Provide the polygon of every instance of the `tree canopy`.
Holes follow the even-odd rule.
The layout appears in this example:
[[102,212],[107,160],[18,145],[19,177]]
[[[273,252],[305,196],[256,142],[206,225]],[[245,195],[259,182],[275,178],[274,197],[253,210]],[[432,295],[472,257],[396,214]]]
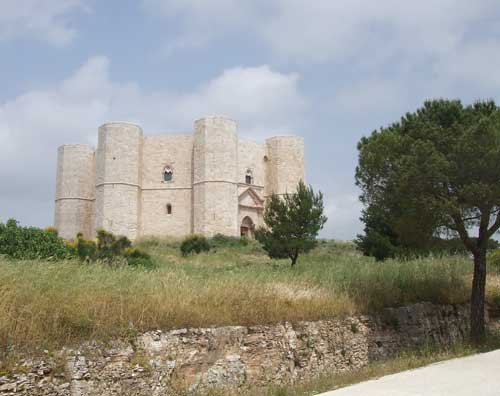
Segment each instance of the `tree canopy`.
[[405,245],[422,245],[439,235],[457,236],[474,257],[474,276],[471,303],[472,334],[479,338],[484,332],[484,292],[486,277],[486,250],[488,241],[500,227],[500,110],[493,101],[484,101],[465,106],[459,100],[432,100],[424,103],[423,107],[412,113],[408,113],[397,122],[373,132],[371,136],[362,138],[358,145],[359,155],[359,164],[356,170],[356,182],[362,191],[361,200],[369,210],[382,215],[384,221]]
[[291,193],[281,196],[274,194],[269,199],[264,214],[264,221],[267,227],[257,230],[256,239],[260,242],[271,258],[290,258],[292,266],[296,264],[299,254],[310,250],[316,246],[317,242],[316,237],[327,220],[323,213],[323,196],[321,192],[315,194],[311,186],[307,187],[301,180],[298,185],[295,193]]

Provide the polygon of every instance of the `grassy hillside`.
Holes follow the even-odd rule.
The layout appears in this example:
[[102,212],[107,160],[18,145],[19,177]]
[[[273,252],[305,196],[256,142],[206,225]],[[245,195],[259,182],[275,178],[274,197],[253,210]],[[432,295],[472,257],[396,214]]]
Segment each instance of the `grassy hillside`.
[[[468,299],[471,270],[470,259],[463,257],[448,257],[407,261],[392,260],[381,263],[359,255],[350,243],[324,242],[312,252],[300,258],[297,268],[291,269],[288,261],[270,261],[256,244],[251,243],[246,246],[220,246],[210,252],[194,256],[182,257],[179,252],[179,241],[150,239],[139,242],[139,246],[151,254],[156,264],[155,269],[127,268],[110,268],[97,264],[82,264],[77,261],[50,262],[34,261],[14,261],[0,258],[0,346],[4,351],[11,345],[30,347],[56,347],[90,338],[105,339],[160,328],[165,329],[189,326],[236,325],[262,324],[283,321],[312,320],[379,310],[383,307],[401,305],[421,301],[441,303],[462,303]],[[489,279],[488,299],[500,299],[500,276],[496,274]]]

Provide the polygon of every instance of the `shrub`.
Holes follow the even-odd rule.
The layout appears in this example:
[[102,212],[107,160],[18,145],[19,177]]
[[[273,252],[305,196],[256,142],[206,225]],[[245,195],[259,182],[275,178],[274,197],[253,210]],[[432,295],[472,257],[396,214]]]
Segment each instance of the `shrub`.
[[56,228],[52,226],[49,226],[44,229],[45,232],[55,234],[56,236],[58,235],[58,231],[57,228]]
[[77,255],[80,259],[86,261],[95,260],[97,251],[97,246],[94,241],[86,240],[84,239],[82,234],[80,232],[77,236],[75,247]]
[[489,253],[487,261],[488,265],[492,268],[494,268],[500,270],[500,249],[496,249]]
[[125,236],[121,236],[117,237],[111,233],[107,231],[101,229],[97,231],[97,259],[112,259],[118,256],[124,256],[124,250],[128,248],[132,245],[131,241]]
[[113,257],[119,255],[119,249],[115,246],[116,238],[113,234],[102,229],[97,231],[97,248],[96,253],[98,259],[113,259]]
[[0,254],[16,259],[66,259],[77,257],[84,262],[101,260],[109,264],[119,264],[125,262],[132,266],[152,266],[151,256],[139,249],[131,247],[132,243],[129,239],[123,236],[117,237],[106,231],[100,229],[97,233],[97,243],[91,240],[84,239],[81,233],[77,234],[75,241],[65,241],[58,236],[57,229],[49,227],[43,230],[35,227],[21,227],[16,220],[10,219],[4,224],[0,222]]
[[186,256],[193,253],[200,254],[198,253],[209,251],[210,249],[210,245],[208,241],[204,236],[198,235],[193,235],[185,238],[182,243],[180,247],[181,252],[183,256]]
[[128,247],[124,249],[123,254],[127,261],[128,265],[136,267],[149,267],[153,266],[153,262],[151,259],[150,255],[138,248]]
[[236,237],[228,236],[221,234],[217,234],[210,239],[210,246],[213,248],[223,248],[227,247],[232,248],[237,248],[243,246],[247,246],[249,242],[246,237]]
[[14,219],[10,219],[4,224],[0,222],[0,253],[12,258],[19,259],[62,259],[71,257],[74,253],[69,245],[68,246],[62,238],[58,237],[56,228],[49,228],[44,230],[34,227],[25,227],[19,226],[18,222]]
[[97,243],[83,238],[82,234],[77,234],[76,251],[79,258],[84,261],[95,261],[99,260],[111,265],[119,265],[124,264],[124,260],[128,265],[135,266],[152,266],[152,261],[150,256],[139,248],[132,248],[132,243],[126,236],[116,236],[109,232],[101,229],[97,231]]

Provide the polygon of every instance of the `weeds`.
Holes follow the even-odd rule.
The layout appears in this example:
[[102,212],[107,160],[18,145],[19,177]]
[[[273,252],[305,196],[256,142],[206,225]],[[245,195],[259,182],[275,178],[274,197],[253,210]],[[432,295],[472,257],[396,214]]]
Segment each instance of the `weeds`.
[[[103,340],[155,329],[169,329],[188,326],[199,327],[218,325],[248,325],[273,323],[284,321],[316,320],[353,314],[374,312],[390,306],[399,306],[422,301],[438,303],[462,303],[468,301],[471,271],[470,259],[460,256],[406,261],[389,260],[381,264],[359,255],[349,245],[322,242],[318,248],[300,259],[296,269],[291,270],[286,260],[272,261],[252,243],[225,247],[220,245],[216,250],[182,258],[177,240],[150,239],[139,242],[136,246],[150,254],[157,266],[150,270],[130,266],[111,268],[96,264],[82,265],[76,261],[14,261],[0,258],[0,346],[4,352],[11,347],[57,347],[89,339]],[[500,277],[491,272],[488,288],[488,300],[493,304],[500,301]]]

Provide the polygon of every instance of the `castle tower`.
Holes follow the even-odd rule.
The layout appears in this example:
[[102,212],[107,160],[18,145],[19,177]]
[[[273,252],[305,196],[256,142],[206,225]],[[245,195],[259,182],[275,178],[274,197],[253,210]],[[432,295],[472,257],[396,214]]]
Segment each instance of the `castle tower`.
[[235,121],[222,117],[206,117],[195,122],[195,130],[193,156],[193,232],[209,236],[219,233],[226,235],[239,236],[238,217],[238,189],[237,180],[238,150],[238,138],[236,133],[237,125]]
[[122,235],[134,240],[139,236],[140,205],[142,150],[142,129],[138,126],[126,123],[109,123],[102,125],[99,129],[98,147],[96,154],[96,186],[95,219],[94,230],[104,229],[118,235]]
[[54,223],[61,237],[67,239],[74,239],[78,233],[82,233],[86,238],[90,238],[92,234],[92,217],[94,201],[94,190],[95,182],[94,177],[95,161],[93,148],[87,145],[79,144],[72,145],[63,145],[58,148],[55,211],[55,219]]
[[278,136],[266,139],[266,147],[267,151],[266,158],[266,181],[265,196],[267,197],[274,193],[278,195],[295,192],[297,184],[301,180],[305,181],[304,154],[304,138],[296,136]]

